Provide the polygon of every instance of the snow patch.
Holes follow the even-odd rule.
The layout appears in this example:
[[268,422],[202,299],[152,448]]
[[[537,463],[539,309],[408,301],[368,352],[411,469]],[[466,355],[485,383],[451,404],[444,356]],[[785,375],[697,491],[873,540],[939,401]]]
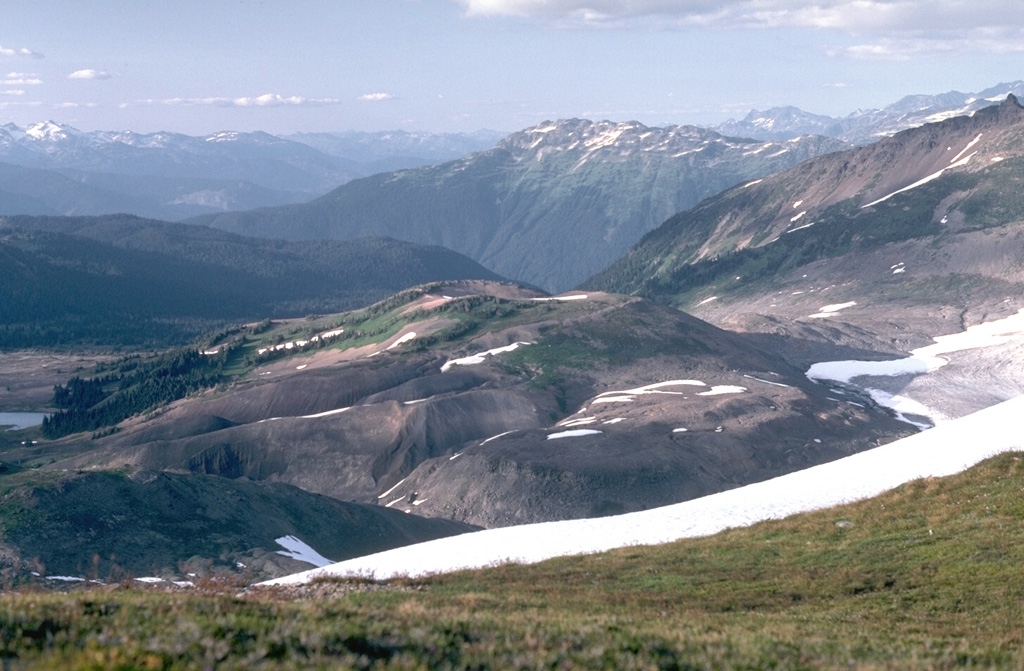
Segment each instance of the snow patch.
[[[808,378],[815,381],[826,380],[847,384],[857,377],[868,376],[883,376],[888,377],[927,374],[949,363],[944,355],[966,350],[984,348],[1024,340],[1024,308],[1016,313],[1003,319],[974,325],[963,332],[935,337],[932,344],[911,351],[910,356],[901,359],[885,361],[869,361],[851,360],[822,362],[812,365],[806,373]],[[893,396],[881,390],[866,388],[867,392],[879,403],[895,410],[899,413],[909,413],[926,416],[936,423],[946,420],[945,416],[918,403],[912,406],[905,397]],[[921,423],[911,422],[919,427]]]
[[287,535],[275,539],[276,543],[286,549],[276,551],[276,553],[293,559],[311,564],[319,568],[333,564],[333,561],[322,556],[307,544],[293,535]]
[[748,374],[744,374],[744,377],[750,379],[766,384],[774,386],[787,388],[791,388],[791,386],[783,383],[766,380]]
[[697,306],[703,305],[713,301],[717,299],[719,297],[715,296],[711,296],[697,303]]
[[309,415],[301,416],[300,419],[311,419],[320,418],[342,413],[347,411],[351,409],[351,406],[342,408],[326,411],[319,413]]
[[851,301],[846,303],[826,305],[819,308],[819,312],[808,316],[810,318],[826,318],[841,310],[857,305],[856,301]]
[[516,342],[507,346],[496,348],[480,353],[457,359],[447,361],[441,368],[441,372],[445,372],[455,365],[474,365],[483,363],[488,356],[493,356],[499,354],[513,351],[521,346],[533,344],[529,342]]
[[402,484],[404,483],[407,478],[404,478],[401,480],[386,491],[378,496],[377,499],[380,500],[386,498],[390,494]]
[[707,391],[697,393],[698,396],[711,396],[746,392],[748,390],[744,387],[731,385],[716,385]]
[[542,297],[532,298],[530,300],[539,302],[556,301],[569,301],[584,300],[588,298],[588,294],[572,294],[574,295]]
[[983,134],[979,133],[971,142],[952,159],[950,161],[951,165],[956,162],[972,147],[979,142]]
[[542,523],[485,530],[408,546],[269,581],[264,585],[305,583],[317,577],[373,575],[377,580],[406,575],[410,577],[490,566],[506,562],[533,563],[560,556],[595,553],[621,547],[667,543],[683,538],[708,536],[728,528],[748,526],[762,520],[776,519],[873,497],[912,480],[953,475],[997,454],[1024,449],[1024,434],[1020,430],[1020,418],[1024,413],[1024,395],[918,434],[838,460],[787,475],[670,506],[611,517]]
[[391,350],[399,346],[416,338],[416,332],[410,332],[403,335],[399,338],[393,343],[386,348],[386,350]]
[[482,446],[492,441],[515,432],[515,430],[507,431],[488,438],[482,441],[479,445]]
[[571,437],[580,437],[590,435],[602,434],[603,432],[599,430],[589,429],[574,429],[555,433],[547,435],[547,439],[550,440]]
[[973,152],[962,159],[922,179],[907,186],[897,190],[877,200],[862,206],[861,209],[873,206],[885,201],[896,195],[913,189],[941,177],[945,170],[966,165],[977,152]]

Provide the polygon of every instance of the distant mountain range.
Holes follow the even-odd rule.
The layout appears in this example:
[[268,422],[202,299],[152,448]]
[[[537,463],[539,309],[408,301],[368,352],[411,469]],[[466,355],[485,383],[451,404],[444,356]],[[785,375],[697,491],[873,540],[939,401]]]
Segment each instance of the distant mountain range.
[[[127,358],[98,370],[96,379],[65,387],[37,445],[27,440],[5,449],[6,481],[32,467],[24,493],[46,476],[97,487],[80,473],[171,472],[166,491],[200,480],[211,496],[236,489],[204,476],[283,483],[332,497],[493,527],[536,521],[601,516],[665,505],[820,464],[912,432],[925,403],[949,419],[1024,393],[1024,106],[1012,96],[973,113],[908,129],[869,145],[816,155],[780,172],[749,177],[671,217],[573,294],[551,297],[529,287],[473,279],[417,286],[350,313],[325,315],[319,306],[414,278],[413,269],[479,272],[483,269],[453,253],[375,238],[355,242],[246,238],[207,227],[119,218],[16,218],[0,229],[1,335],[43,323],[54,334],[74,332],[82,313],[108,321],[108,330],[177,327],[185,314],[196,324],[257,307],[309,316],[223,328],[187,351],[191,369]],[[328,235],[340,221],[380,221],[448,244],[477,245],[510,265],[547,264],[552,283],[610,231],[608,213],[624,207],[632,218],[678,193],[685,178],[702,184],[795,154],[839,141],[818,136],[783,142],[746,141],[698,129],[563,120],[514,134],[492,149],[449,163],[357,180],[308,205],[223,217],[220,222],[266,235],[298,225],[312,237]],[[260,538],[235,519],[234,557],[272,554],[277,533],[300,533],[313,548],[322,544],[298,526]],[[138,551],[165,568],[196,551],[158,539]],[[811,364],[870,364],[873,372],[845,378],[810,376]],[[182,519],[209,528],[215,511]]]
[[211,212],[247,209],[306,201],[352,179],[382,171],[436,163],[493,146],[500,133],[483,131],[473,134],[415,134],[402,132],[317,134],[300,134],[288,139],[260,132],[222,132],[196,137],[177,133],[85,132],[49,120],[22,128],[12,123],[0,126],[0,214],[94,215],[124,212],[147,217],[176,220]]
[[617,258],[645,233],[675,213],[736,183],[788,168],[806,158],[845,148],[840,141],[816,136],[780,142],[738,140],[692,126],[648,127],[635,122],[619,123],[575,119],[544,123],[506,137],[494,148],[439,165],[377,175],[347,183],[323,197],[304,204],[197,218],[192,221],[243,234],[289,239],[349,239],[371,234],[447,246],[510,278],[556,291],[568,288]]
[[858,110],[845,117],[833,117],[809,113],[792,106],[778,107],[763,111],[753,110],[740,121],[731,120],[714,127],[719,133],[765,140],[783,140],[807,134],[817,134],[835,138],[857,145],[867,144],[907,129],[958,116],[968,115],[1005,99],[1009,93],[1024,98],[1024,80],[1010,83],[1002,83],[977,93],[964,93],[953,91],[936,95],[909,95],[882,109]]

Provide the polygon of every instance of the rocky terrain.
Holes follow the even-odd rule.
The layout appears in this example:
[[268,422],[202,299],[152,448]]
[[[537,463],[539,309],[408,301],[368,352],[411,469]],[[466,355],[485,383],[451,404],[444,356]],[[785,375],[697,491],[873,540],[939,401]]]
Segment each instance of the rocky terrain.
[[[612,267],[583,285],[589,288],[635,293],[682,307],[724,328],[754,333],[784,348],[790,360],[810,366],[818,352],[798,351],[786,344],[791,337],[828,344],[843,343],[892,353],[894,359],[933,343],[933,337],[962,333],[970,327],[1013,318],[1022,307],[1024,282],[1019,263],[1024,237],[1019,199],[1024,131],[1024,110],[1012,95],[1003,102],[975,113],[905,131],[873,145],[809,161],[791,170],[731,190],[669,220]],[[903,374],[861,381],[934,408],[941,416],[956,417],[1020,394],[1020,345],[1016,323],[1010,320],[1002,341],[980,349],[974,346],[942,355],[943,366],[927,375]]]
[[[864,400],[849,403],[808,380],[800,370],[741,335],[727,333],[677,311],[639,299],[603,294],[578,294],[552,299],[508,285],[457,283],[408,291],[380,306],[323,324],[354,331],[352,338],[313,353],[285,350],[228,386],[125,423],[110,437],[88,440],[73,436],[30,451],[33,458],[54,461],[47,469],[142,468],[286,483],[338,499],[380,504],[393,509],[491,526],[602,515],[655,507],[763,479],[852,453],[914,430]],[[280,341],[295,323],[263,335],[262,342]],[[870,352],[838,348],[832,354],[871,356]]]

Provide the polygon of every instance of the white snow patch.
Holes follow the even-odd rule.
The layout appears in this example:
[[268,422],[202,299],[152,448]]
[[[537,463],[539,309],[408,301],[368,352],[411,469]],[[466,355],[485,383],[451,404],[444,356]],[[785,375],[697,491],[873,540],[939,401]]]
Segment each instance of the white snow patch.
[[308,365],[308,364],[297,365],[296,368],[297,370],[301,370],[305,369]]
[[769,385],[787,388],[791,388],[791,386],[783,383],[766,380],[747,374],[745,374],[744,377],[750,379]]
[[609,425],[620,423],[620,422],[625,421],[625,418],[624,418],[618,417],[620,418],[614,418],[603,421],[602,424]]
[[674,428],[672,432],[675,433],[683,433],[688,432],[688,428]]
[[412,545],[273,580],[263,584],[302,584],[322,575],[348,576],[371,575],[379,580],[404,575],[412,577],[489,566],[507,562],[534,563],[554,557],[594,553],[629,546],[665,543],[684,538],[708,536],[728,528],[747,526],[766,519],[776,519],[872,497],[912,480],[957,474],[983,460],[1005,452],[1024,450],[1024,432],[1020,432],[1020,418],[1024,413],[1024,395],[893,443],[802,471],[674,505],[612,517],[543,523],[492,529]]
[[1000,162],[1006,159],[1003,157],[993,157],[989,160],[991,160],[991,162]]
[[744,184],[742,188],[747,188],[760,183],[764,180],[762,179],[758,179]]
[[[85,578],[70,576],[46,576],[47,580],[67,582],[85,582]],[[34,573],[34,575],[39,575],[38,573]]]
[[351,409],[351,406],[342,408],[326,411],[319,413],[303,416],[299,418],[306,419],[311,419],[320,418],[342,413],[347,411]]
[[697,306],[703,305],[713,301],[717,299],[719,297],[715,296],[711,296],[697,303]]
[[797,200],[793,205],[793,209],[796,209],[805,201],[801,200]]
[[927,183],[942,176],[945,170],[966,165],[977,152],[974,152],[957,162],[953,163],[949,166],[938,171],[907,186],[897,190],[877,200],[862,206],[861,209],[867,208],[885,201],[894,196],[900,193],[908,191]]
[[892,274],[900,274],[905,272],[906,268],[902,266],[897,268],[893,269]]
[[807,211],[802,211],[790,219],[790,223],[794,223],[806,215]]
[[856,301],[851,301],[846,303],[826,305],[819,308],[819,312],[808,316],[810,318],[826,318],[841,310],[857,305]]
[[585,417],[576,419],[566,420],[561,421],[555,426],[568,427],[582,426],[595,423],[599,420],[594,417]]
[[[1013,315],[1002,319],[975,325],[962,332],[933,338],[933,344],[912,350],[909,357],[886,361],[865,361],[853,360],[822,362],[812,365],[805,374],[812,380],[827,380],[848,384],[855,378],[863,376],[884,376],[917,375],[929,373],[947,364],[948,360],[943,355],[967,350],[984,348],[1024,340],[1024,308]],[[943,415],[905,397],[893,396],[883,391],[869,388],[865,389],[876,401],[901,413],[908,412],[928,417],[937,423],[947,420]],[[911,422],[919,427],[921,423]]]
[[711,396],[746,392],[748,390],[744,387],[731,385],[716,385],[707,391],[697,393],[698,396]]
[[572,294],[574,295],[542,297],[532,298],[530,300],[539,302],[554,301],[569,301],[584,300],[588,298],[588,294]]
[[155,577],[139,577],[134,579],[136,581],[149,584],[156,584],[164,582],[163,578]]
[[603,432],[599,430],[589,429],[574,429],[555,433],[547,435],[547,439],[550,440],[571,437],[580,437],[590,435],[602,434]]
[[317,567],[321,567],[336,563],[331,560],[324,557],[303,541],[292,535],[288,535],[274,539],[276,543],[286,549],[277,551],[276,553],[293,559],[311,564]]
[[[600,393],[592,403],[598,403],[631,400],[630,396],[649,394],[662,394],[681,395],[685,392],[677,391],[662,391],[663,388],[677,386],[708,386],[704,382],[696,380],[671,380],[647,385],[631,389],[618,391],[609,391]],[[615,397],[614,401],[605,401],[600,399],[611,396]]]
[[492,441],[515,432],[515,430],[510,430],[512,431],[507,431],[488,438],[482,441],[479,445],[482,446]]
[[456,453],[450,457],[449,456],[449,461],[451,461],[461,456],[462,456],[463,453],[461,452],[457,453]]
[[483,363],[488,356],[493,356],[499,354],[513,351],[521,346],[533,344],[529,342],[516,342],[506,346],[496,348],[480,353],[457,359],[447,361],[441,368],[441,372],[445,372],[455,365],[474,365]]
[[405,482],[406,478],[405,477],[386,491],[378,496],[378,500],[386,498],[390,494],[398,487]]
[[606,397],[595,398],[592,402],[592,404],[615,403],[620,402],[632,402],[636,399],[632,396],[610,396]]
[[395,348],[416,338],[416,332],[410,332],[403,335],[397,340],[385,349],[390,350]]
[[979,142],[982,136],[982,133],[979,133],[977,137],[975,138],[962,150],[952,159],[950,161],[951,164],[957,161],[972,147]]

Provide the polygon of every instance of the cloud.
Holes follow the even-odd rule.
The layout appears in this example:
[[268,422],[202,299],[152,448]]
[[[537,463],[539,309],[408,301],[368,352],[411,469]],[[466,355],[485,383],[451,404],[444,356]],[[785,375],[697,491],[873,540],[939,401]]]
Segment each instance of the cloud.
[[983,0],[936,2],[932,0],[734,0],[728,3],[717,0],[454,0],[464,8],[466,16],[531,18],[566,26],[594,27],[656,24],[663,27],[701,27],[725,29],[762,29],[785,28],[832,30],[863,39],[864,43],[846,52],[836,53],[856,58],[904,59],[919,55],[967,50],[999,53],[1020,51],[1024,38],[1024,4],[1016,0]]
[[3,95],[16,96],[21,96],[26,94],[25,90],[18,89],[14,90],[7,90],[2,92]]
[[7,74],[5,78],[0,79],[0,85],[5,86],[15,86],[38,85],[44,84],[39,74],[30,73],[12,72]]
[[68,79],[97,80],[103,80],[110,79],[111,75],[107,72],[103,71],[99,71],[92,69],[83,69],[72,72],[68,75]]
[[44,58],[43,54],[24,48],[10,48],[0,45],[0,57],[25,57],[35,59],[40,59]]
[[85,108],[94,108],[98,107],[98,104],[92,102],[88,103],[66,102],[54,104],[54,109],[62,109]]
[[[233,98],[225,97],[153,99],[140,100],[133,103],[139,105],[196,106],[243,107],[319,107],[337,104],[339,99],[331,98],[307,98],[299,96],[293,96],[287,97],[276,94],[264,94],[256,97],[237,97]],[[121,105],[122,108],[129,105],[126,103]]]
[[358,100],[363,101],[374,102],[391,100],[396,99],[394,95],[389,93],[380,92],[376,93],[365,94],[358,97]]

